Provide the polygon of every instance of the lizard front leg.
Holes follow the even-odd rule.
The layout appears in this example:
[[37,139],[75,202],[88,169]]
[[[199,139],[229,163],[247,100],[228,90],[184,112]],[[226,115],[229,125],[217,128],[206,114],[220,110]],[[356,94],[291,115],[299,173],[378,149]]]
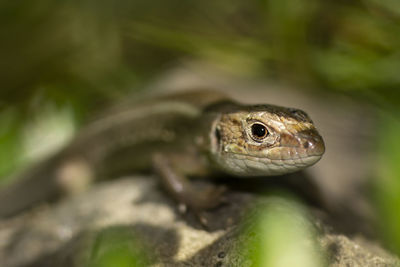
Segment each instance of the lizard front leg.
[[177,202],[193,211],[199,219],[201,223],[205,226],[207,225],[207,219],[202,215],[202,211],[214,208],[221,204],[224,200],[223,194],[226,190],[226,188],[222,186],[214,186],[210,185],[204,190],[197,189],[189,180],[186,176],[189,173],[204,174],[205,171],[199,163],[189,155],[169,153],[165,154],[157,153],[153,157],[153,167],[156,173],[160,178],[162,185]]

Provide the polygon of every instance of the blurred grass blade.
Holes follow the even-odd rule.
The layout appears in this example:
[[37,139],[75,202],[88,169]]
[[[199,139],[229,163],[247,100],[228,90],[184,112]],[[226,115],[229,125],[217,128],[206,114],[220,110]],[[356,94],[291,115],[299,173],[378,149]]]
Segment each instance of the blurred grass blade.
[[[94,267],[109,267],[113,266],[118,267],[145,267],[150,266],[150,256],[151,252],[148,248],[144,248],[143,244],[141,244],[139,240],[133,232],[131,228],[119,227],[110,227],[112,228],[105,229],[99,232],[96,236],[92,245],[88,262],[83,266]],[[154,256],[151,261],[155,261]]]
[[319,246],[316,239],[316,231],[308,219],[307,215],[303,208],[296,202],[283,198],[277,198],[264,208],[256,211],[259,215],[255,224],[255,228],[246,233],[250,236],[257,236],[245,246],[250,250],[249,259],[253,262],[252,266],[261,267],[318,267],[325,266],[322,249]]
[[375,181],[375,198],[379,213],[379,221],[381,229],[388,246],[389,246],[400,256],[400,214],[398,211],[400,204],[400,123],[399,119],[391,116],[385,113],[381,118],[379,145],[379,158],[377,178]]

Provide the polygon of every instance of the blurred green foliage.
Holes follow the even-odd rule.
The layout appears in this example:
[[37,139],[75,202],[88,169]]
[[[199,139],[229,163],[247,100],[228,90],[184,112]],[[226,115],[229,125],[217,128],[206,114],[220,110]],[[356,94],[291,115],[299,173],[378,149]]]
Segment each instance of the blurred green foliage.
[[19,154],[21,151],[21,143],[20,141],[21,137],[20,130],[22,127],[21,122],[16,116],[16,112],[11,109],[1,112],[0,115],[0,121],[1,125],[0,130],[0,145],[1,149],[0,156],[0,176],[3,175],[3,179],[5,179],[5,174],[8,174],[20,164],[21,158]]
[[315,227],[311,221],[310,216],[303,206],[298,202],[286,195],[278,195],[274,197],[270,197],[268,205],[259,205],[255,211],[256,216],[249,222],[244,231],[244,235],[249,236],[248,240],[241,245],[239,254],[244,254],[246,259],[252,262],[249,266],[260,267],[284,267],[288,266],[305,267],[318,267],[327,266],[326,256],[317,240],[317,232]]
[[96,236],[93,243],[90,247],[89,256],[85,261],[79,264],[79,266],[98,267],[108,267],[112,266],[125,267],[143,267],[150,266],[152,262],[157,261],[153,258],[152,260],[149,254],[150,248],[145,249],[143,245],[131,229],[114,227],[100,231]]
[[400,143],[399,139],[400,135],[400,121],[389,114],[383,112],[380,128],[381,134],[384,138],[380,138],[378,145],[379,159],[377,179],[374,180],[373,189],[375,200],[379,213],[379,223],[380,229],[383,234],[386,241],[393,251],[400,255],[400,213],[397,211],[400,206]]
[[2,85],[0,106],[2,110],[12,106],[26,116],[44,101],[72,105],[83,114],[97,104],[123,96],[182,58],[192,58],[206,60],[247,74],[292,81],[296,83],[365,95],[375,95],[394,106],[398,104],[400,77],[396,72],[399,68],[400,26],[400,5],[394,0],[332,1],[305,0],[209,1],[181,0],[161,1],[96,1],[90,0],[78,1],[26,0],[21,2],[4,1],[0,2],[0,54],[2,59],[0,65],[0,78]]

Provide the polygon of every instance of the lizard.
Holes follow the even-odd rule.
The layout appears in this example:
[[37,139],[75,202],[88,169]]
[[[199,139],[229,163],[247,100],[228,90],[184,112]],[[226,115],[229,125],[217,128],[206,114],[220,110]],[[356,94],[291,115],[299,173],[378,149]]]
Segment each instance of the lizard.
[[57,199],[67,191],[73,191],[68,184],[68,180],[91,180],[96,178],[113,176],[117,173],[153,170],[160,179],[163,186],[177,202],[197,212],[218,206],[222,202],[225,186],[210,186],[203,190],[194,187],[188,178],[195,177],[207,177],[217,173],[225,173],[239,177],[264,176],[275,176],[299,171],[318,162],[324,153],[325,149],[324,141],[309,116],[300,109],[282,107],[268,104],[252,105],[244,105],[232,100],[224,94],[208,90],[199,90],[164,95],[120,107],[97,119],[81,129],[72,141],[54,155],[23,172],[13,185],[0,189],[0,217],[8,217],[42,202]]

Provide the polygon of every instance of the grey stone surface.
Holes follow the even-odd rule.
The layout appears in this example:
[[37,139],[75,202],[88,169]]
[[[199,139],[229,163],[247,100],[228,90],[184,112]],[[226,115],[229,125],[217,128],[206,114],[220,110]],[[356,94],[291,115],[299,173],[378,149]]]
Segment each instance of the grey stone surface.
[[[125,236],[134,236],[149,248],[154,256],[148,263],[153,266],[251,266],[242,245],[252,239],[258,239],[257,235],[249,235],[242,231],[242,226],[252,222],[252,217],[248,212],[248,208],[253,206],[256,200],[271,204],[275,196],[265,196],[232,190],[228,194],[228,204],[206,214],[210,222],[209,229],[204,229],[191,214],[180,214],[173,203],[158,186],[154,177],[148,177],[131,177],[97,184],[83,194],[66,198],[55,204],[43,206],[20,216],[0,222],[0,258],[2,267],[33,266],[84,266],[93,255],[91,251],[95,242],[96,232],[105,231],[120,233]],[[315,224],[320,232],[317,239],[326,252],[328,266],[399,266],[399,260],[369,241],[352,239],[343,235],[332,233],[319,216],[320,212],[314,212],[310,209]]]

